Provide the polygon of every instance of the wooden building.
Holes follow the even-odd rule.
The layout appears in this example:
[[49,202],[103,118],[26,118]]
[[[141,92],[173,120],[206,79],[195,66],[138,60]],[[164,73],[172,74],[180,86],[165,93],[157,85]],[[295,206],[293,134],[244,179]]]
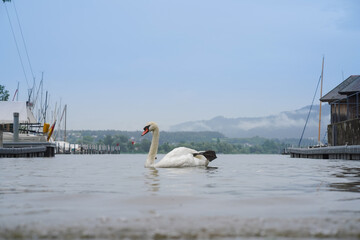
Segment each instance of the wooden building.
[[323,102],[328,102],[331,107],[331,123],[329,124],[327,129],[328,133],[328,142],[329,146],[352,145],[360,145],[360,75],[352,75],[349,77],[320,99]]

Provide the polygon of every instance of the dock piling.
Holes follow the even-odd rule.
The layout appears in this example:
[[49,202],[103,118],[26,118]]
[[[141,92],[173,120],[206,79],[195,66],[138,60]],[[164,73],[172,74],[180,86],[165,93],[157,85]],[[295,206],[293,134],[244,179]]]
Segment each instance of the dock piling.
[[3,148],[3,130],[1,124],[0,127],[0,148]]

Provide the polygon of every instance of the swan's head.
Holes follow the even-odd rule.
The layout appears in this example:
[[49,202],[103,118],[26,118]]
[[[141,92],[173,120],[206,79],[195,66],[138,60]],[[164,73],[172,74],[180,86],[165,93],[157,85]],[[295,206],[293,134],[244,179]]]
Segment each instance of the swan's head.
[[147,123],[143,130],[144,130],[141,136],[143,136],[149,132],[151,132],[158,128],[157,124],[154,122],[150,122],[148,123]]

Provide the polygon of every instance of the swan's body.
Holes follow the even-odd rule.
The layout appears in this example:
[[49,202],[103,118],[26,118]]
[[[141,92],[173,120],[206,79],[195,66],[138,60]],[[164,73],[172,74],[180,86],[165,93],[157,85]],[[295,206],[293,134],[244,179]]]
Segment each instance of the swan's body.
[[215,152],[211,151],[201,152],[188,148],[183,147],[179,147],[174,149],[163,157],[159,162],[155,163],[156,156],[158,148],[159,140],[159,129],[156,123],[150,121],[144,129],[142,136],[151,131],[153,135],[149,152],[145,165],[145,167],[166,168],[188,167],[203,166],[208,166],[209,162],[216,158]]
[[194,157],[194,154],[198,153],[200,153],[195,150],[188,148],[183,147],[179,147],[174,149],[163,157],[160,161],[154,164],[155,169],[156,168],[177,167],[187,167],[202,166],[206,166],[210,163],[209,162],[204,156],[200,155],[198,155]]

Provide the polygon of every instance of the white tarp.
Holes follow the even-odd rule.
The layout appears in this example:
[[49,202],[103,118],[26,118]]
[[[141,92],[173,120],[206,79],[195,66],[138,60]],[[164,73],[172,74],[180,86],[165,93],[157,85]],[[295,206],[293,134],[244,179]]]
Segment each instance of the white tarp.
[[30,109],[26,106],[26,102],[3,101],[2,101],[0,101],[0,124],[14,123],[13,122],[13,113],[18,111],[19,115],[19,123],[37,123],[37,122],[33,114]]
[[[19,133],[19,142],[23,143],[24,142],[33,142],[31,143],[38,142],[47,142],[47,137],[42,135],[24,134]],[[14,138],[13,133],[9,132],[3,132],[3,142],[5,143],[10,142],[14,142]]]

